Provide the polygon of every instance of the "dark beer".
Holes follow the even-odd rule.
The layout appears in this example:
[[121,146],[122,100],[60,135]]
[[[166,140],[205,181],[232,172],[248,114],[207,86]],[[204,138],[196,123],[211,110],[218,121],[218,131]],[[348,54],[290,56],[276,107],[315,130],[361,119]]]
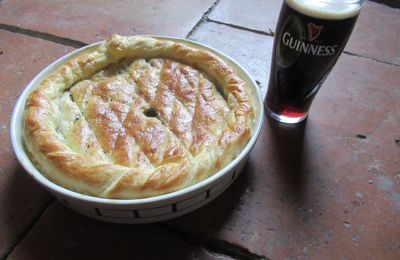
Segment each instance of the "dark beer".
[[[360,8],[359,1],[353,1],[353,7],[351,4],[339,6],[336,1],[332,0],[311,1],[307,0],[287,0],[283,2],[276,31],[269,85],[265,103],[267,111],[271,116],[280,121],[291,123],[299,122],[306,117],[312,101],[317,92],[342,52],[356,22]],[[315,2],[322,2],[326,5],[321,10]],[[331,2],[334,7],[328,7]],[[307,6],[311,2],[311,7]]]

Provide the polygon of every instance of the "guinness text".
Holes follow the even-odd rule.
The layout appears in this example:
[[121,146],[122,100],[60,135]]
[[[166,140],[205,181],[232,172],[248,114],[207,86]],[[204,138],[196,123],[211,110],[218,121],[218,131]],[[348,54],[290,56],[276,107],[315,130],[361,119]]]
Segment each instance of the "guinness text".
[[331,56],[335,54],[336,50],[339,46],[337,45],[318,45],[296,39],[291,36],[289,32],[285,32],[283,35],[282,40],[283,44],[291,49],[295,50],[295,51],[309,55],[322,56]]

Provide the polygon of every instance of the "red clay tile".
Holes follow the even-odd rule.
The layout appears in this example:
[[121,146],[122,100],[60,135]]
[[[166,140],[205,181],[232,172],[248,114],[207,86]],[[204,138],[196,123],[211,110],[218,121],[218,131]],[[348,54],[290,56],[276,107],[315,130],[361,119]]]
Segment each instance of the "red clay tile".
[[369,1],[365,1],[364,5],[352,35],[346,48],[347,51],[362,55],[368,57],[400,65],[400,9],[391,8],[385,5],[376,3]]
[[252,75],[254,79],[258,81],[263,95],[266,91],[270,66],[272,53],[273,37],[262,35],[232,28],[227,26],[210,22],[201,25],[191,39],[208,45],[227,54],[234,59],[245,68]]
[[275,31],[276,24],[278,19],[279,11],[282,4],[282,0],[271,0],[267,1],[263,0],[235,0],[234,2],[227,0],[221,0],[221,1],[209,16],[210,19],[247,28],[267,32],[271,32]]
[[70,1],[37,1],[30,0],[26,1],[5,1],[1,3],[0,16],[0,23],[4,23],[42,32],[50,33],[56,35],[86,42],[95,42],[107,38],[114,33],[125,35],[150,34],[166,35],[183,37],[187,35],[195,24],[200,20],[203,14],[212,4],[214,0],[194,1],[184,1],[174,0],[170,1],[156,0],[120,1],[109,1],[105,0],[97,1],[82,1],[78,0]]
[[[285,257],[319,259],[332,258],[399,259],[400,163],[399,126],[400,68],[365,59],[343,55],[315,100],[307,124],[303,127],[285,127],[270,120],[266,121],[259,140],[243,173],[230,189],[209,205],[189,215],[167,223],[186,232],[194,232],[203,236],[220,239],[248,249],[252,253],[278,259]],[[105,224],[82,217],[58,205],[54,204],[11,255],[11,259],[42,258],[55,258],[61,255],[67,258],[102,256],[107,257],[136,255],[149,257],[204,258],[215,257],[197,244],[189,244],[181,238],[162,229],[158,225],[128,226]],[[32,218],[48,200],[48,196],[23,174],[10,151],[8,137],[8,117],[11,106],[7,101],[16,97],[22,88],[42,66],[68,49],[57,45],[23,36],[9,37],[10,33],[0,32],[0,46],[2,64],[11,64],[0,68],[0,79],[3,98],[1,102],[1,144],[7,152],[0,159],[0,205],[3,209],[0,214],[0,258],[4,251],[21,233]],[[224,51],[243,64],[264,87],[267,81],[271,52],[272,38],[210,23],[200,26],[193,38]],[[391,62],[387,57],[397,59],[390,46],[380,54],[366,48],[365,55]],[[36,9],[24,7],[24,11],[33,15]],[[73,25],[65,28],[75,31],[71,35],[79,35]],[[4,61],[2,56],[8,53],[12,54]],[[94,35],[86,34],[87,39],[95,39]],[[36,58],[39,65],[31,66]],[[1,9],[0,22],[4,17]],[[2,7],[11,3],[3,2]],[[375,6],[367,1],[367,6]],[[11,86],[21,86],[17,90]],[[248,48],[243,42],[251,44]]]
[[0,30],[0,61],[2,65],[0,67],[0,87],[1,91],[0,100],[0,146],[2,150],[0,158],[0,244],[0,257],[12,246],[22,233],[30,224],[34,216],[38,214],[48,202],[50,198],[45,191],[38,187],[25,173],[17,161],[11,147],[9,133],[9,127],[11,114],[13,106],[18,96],[30,80],[43,68],[58,57],[73,49],[42,40],[7,32]]
[[186,241],[182,238],[164,229],[159,225],[124,225],[99,222],[77,214],[57,203],[50,206],[34,228],[15,249],[10,256],[11,259],[118,259],[215,259],[226,260],[231,258],[222,255],[218,255],[211,253],[201,246],[192,241]]
[[[400,87],[400,68],[395,66],[371,61],[367,59],[353,57],[343,54],[334,68],[328,79],[319,92],[311,110],[310,116],[324,123],[333,125],[357,131],[355,134],[362,134],[367,136],[381,130],[386,127],[393,129],[400,123],[400,118],[397,112],[400,111]],[[394,141],[394,131],[390,137]],[[323,117],[326,112],[330,117]]]
[[394,141],[400,138],[399,133],[400,119],[398,114],[400,94],[400,68],[344,54],[316,98],[307,123],[296,127],[280,125],[269,119],[265,123],[258,141],[242,174],[229,190],[209,205],[191,214],[168,223],[176,227],[223,240],[247,248],[250,252],[275,259],[290,258],[328,259],[399,259],[400,163],[400,146]]

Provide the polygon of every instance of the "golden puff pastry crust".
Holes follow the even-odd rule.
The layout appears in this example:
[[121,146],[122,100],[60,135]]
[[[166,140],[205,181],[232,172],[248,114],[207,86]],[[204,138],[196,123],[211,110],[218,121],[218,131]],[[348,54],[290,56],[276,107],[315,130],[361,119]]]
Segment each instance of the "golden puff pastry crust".
[[254,107],[251,89],[222,59],[209,51],[197,49],[176,41],[158,39],[150,37],[126,37],[114,35],[95,50],[72,58],[41,82],[27,99],[24,118],[24,139],[26,150],[40,172],[53,182],[68,189],[84,194],[100,197],[122,199],[144,198],[172,192],[192,185],[215,173],[236,157],[251,137],[254,126]]

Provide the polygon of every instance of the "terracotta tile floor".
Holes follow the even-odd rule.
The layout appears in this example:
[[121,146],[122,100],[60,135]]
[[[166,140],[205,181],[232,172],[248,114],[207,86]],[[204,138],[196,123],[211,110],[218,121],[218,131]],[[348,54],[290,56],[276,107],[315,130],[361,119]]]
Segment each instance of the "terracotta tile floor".
[[50,62],[79,46],[106,38],[112,33],[129,34],[157,34],[190,38],[221,50],[235,59],[246,68],[259,83],[261,92],[265,93],[268,79],[275,26],[281,2],[253,0],[247,1],[181,1],[143,0],[127,1],[58,1],[12,1],[2,0],[0,4],[0,142],[2,149],[0,161],[0,259],[112,259],[125,258],[146,259],[263,259],[400,259],[400,26],[400,9],[367,0],[346,50],[315,99],[308,121],[294,128],[279,125],[267,119],[259,139],[242,174],[229,189],[213,202],[195,212],[168,222],[145,225],[116,225],[91,220],[63,207],[28,177],[17,162],[10,145],[9,134],[10,113],[19,94],[33,77]]

